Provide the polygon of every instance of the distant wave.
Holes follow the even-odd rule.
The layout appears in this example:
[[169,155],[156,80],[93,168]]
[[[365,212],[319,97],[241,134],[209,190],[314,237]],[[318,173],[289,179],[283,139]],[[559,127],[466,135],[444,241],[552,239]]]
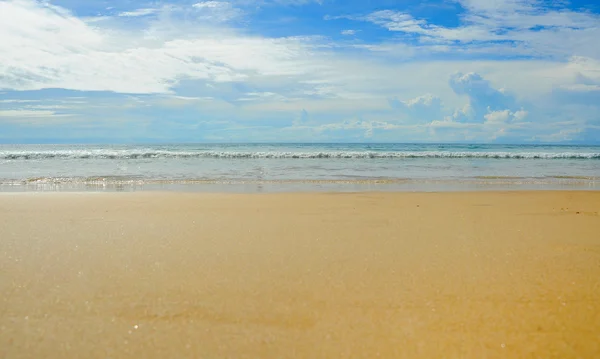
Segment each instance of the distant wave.
[[141,150],[57,150],[53,151],[0,151],[0,160],[33,160],[56,159],[96,159],[119,160],[165,158],[203,158],[226,159],[387,159],[434,158],[471,158],[494,159],[576,159],[595,160],[600,159],[600,153],[550,152],[474,152],[442,151],[407,151],[385,152],[361,151],[299,152],[262,152],[240,151],[193,151]]
[[48,184],[52,185],[71,184],[98,185],[152,185],[175,184],[189,185],[190,184],[208,184],[234,185],[257,184],[388,184],[407,183],[416,180],[401,178],[377,178],[355,179],[280,179],[282,180],[254,179],[250,178],[244,179],[219,179],[195,178],[173,179],[158,179],[123,176],[94,176],[92,177],[34,177],[20,180],[12,179],[0,179],[0,185],[44,185]]

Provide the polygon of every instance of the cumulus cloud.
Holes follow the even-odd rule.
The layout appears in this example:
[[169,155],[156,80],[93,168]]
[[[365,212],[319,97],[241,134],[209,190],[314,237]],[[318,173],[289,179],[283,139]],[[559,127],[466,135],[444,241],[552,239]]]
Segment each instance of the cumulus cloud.
[[573,104],[596,107],[600,108],[600,61],[588,57],[573,56],[566,67],[569,71],[572,78],[570,81],[557,86],[553,89],[553,97],[552,99],[554,103],[569,104]]
[[511,112],[510,110],[507,109],[499,111],[492,111],[484,115],[485,121],[488,124],[496,124],[501,125],[510,123],[515,122],[520,122],[524,120],[527,116],[528,112],[524,110],[520,110],[515,112]]
[[493,141],[509,137],[519,140],[526,138],[530,125],[527,121],[530,112],[523,108],[518,102],[508,91],[494,88],[490,82],[477,73],[455,73],[450,78],[449,85],[456,94],[467,98],[467,103],[463,106],[456,108],[451,115],[447,116],[441,121],[433,121],[431,125],[432,133],[438,135],[455,136],[459,133],[463,136],[463,140],[468,140],[468,135],[481,140]]
[[419,96],[405,101],[401,101],[396,98],[390,99],[390,105],[394,108],[402,111],[408,114],[413,121],[419,123],[426,123],[441,119],[442,117],[442,102],[440,97],[430,94]]
[[522,109],[512,113],[513,119],[514,121],[521,122],[525,120],[528,117],[529,113],[528,111]]
[[[102,109],[102,117],[126,119],[135,116],[141,121],[155,116],[230,121],[220,132],[244,135],[248,120],[260,122],[247,135],[278,140],[277,128],[302,131],[304,140],[345,137],[411,141],[418,132],[421,140],[506,139],[518,132],[523,138],[595,138],[600,97],[600,47],[593,44],[599,36],[596,13],[543,7],[543,2],[514,0],[508,1],[460,0],[465,12],[459,15],[460,25],[450,29],[401,11],[384,10],[365,15],[337,17],[374,23],[391,31],[382,43],[368,38],[352,41],[320,36],[270,37],[251,27],[250,17],[257,14],[262,6],[279,4],[301,5],[311,0],[207,1],[166,4],[155,8],[147,7],[86,19],[52,3],[29,0],[0,0],[0,90],[8,91],[0,102],[4,119],[37,119],[41,124],[70,110],[45,103],[36,108],[24,101],[43,93],[54,94],[55,89],[99,92],[124,99],[124,94],[141,94],[132,99],[108,106],[94,94],[82,93],[88,103],[79,107]],[[561,137],[555,124],[563,117],[574,121],[563,124],[568,130],[586,128]],[[341,35],[354,36],[360,29],[341,30]],[[453,61],[444,60],[443,52],[453,51]],[[435,132],[438,137],[427,137],[427,131]],[[536,58],[511,57],[526,54]],[[91,112],[79,118],[90,119]]]
[[489,112],[501,110],[511,109],[515,107],[515,98],[505,91],[496,89],[491,86],[490,82],[486,80],[480,75],[476,73],[455,73],[450,77],[449,85],[457,95],[463,95],[468,97],[468,105],[465,107],[456,111],[454,115],[454,120],[465,122],[482,122],[485,118],[484,116]]
[[504,110],[502,111],[497,111],[491,112],[485,115],[484,116],[485,119],[487,123],[495,123],[493,124],[500,123],[505,123],[509,121],[511,117],[511,113],[510,110]]
[[404,102],[405,106],[412,109],[436,108],[441,108],[441,99],[438,97],[431,94],[427,94]]

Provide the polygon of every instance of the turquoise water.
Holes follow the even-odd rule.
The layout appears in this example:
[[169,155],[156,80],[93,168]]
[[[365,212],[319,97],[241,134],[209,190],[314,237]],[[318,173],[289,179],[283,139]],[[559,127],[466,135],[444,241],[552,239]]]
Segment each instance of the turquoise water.
[[218,191],[239,190],[243,191],[280,190],[419,190],[486,189],[550,189],[555,188],[600,189],[600,146],[477,145],[417,144],[176,144],[169,145],[0,145],[0,191],[177,189]]

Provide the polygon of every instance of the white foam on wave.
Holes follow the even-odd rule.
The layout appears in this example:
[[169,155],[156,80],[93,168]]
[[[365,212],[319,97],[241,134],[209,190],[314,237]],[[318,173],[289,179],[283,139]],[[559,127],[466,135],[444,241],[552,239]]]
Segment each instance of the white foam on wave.
[[312,152],[290,152],[268,151],[262,152],[240,151],[211,151],[207,150],[195,151],[143,150],[64,150],[42,151],[11,151],[0,151],[0,160],[33,160],[56,159],[96,159],[119,160],[165,158],[203,158],[226,159],[399,159],[422,158],[472,158],[495,159],[600,159],[600,153],[590,152],[586,153],[570,152],[502,152],[488,151],[484,152],[458,151],[407,151],[385,152],[363,151],[334,151]]
[[38,187],[42,188],[46,186],[57,187],[81,186],[88,187],[117,187],[121,186],[132,187],[151,185],[289,185],[293,184],[316,185],[384,185],[415,184],[452,184],[475,185],[566,185],[592,185],[597,186],[600,182],[600,177],[578,176],[513,177],[504,177],[500,176],[483,178],[479,177],[470,177],[459,179],[390,178],[337,179],[257,179],[253,178],[241,179],[214,179],[198,178],[176,179],[160,179],[118,176],[95,177],[39,177],[23,179],[0,179],[0,188],[5,186],[12,187]]

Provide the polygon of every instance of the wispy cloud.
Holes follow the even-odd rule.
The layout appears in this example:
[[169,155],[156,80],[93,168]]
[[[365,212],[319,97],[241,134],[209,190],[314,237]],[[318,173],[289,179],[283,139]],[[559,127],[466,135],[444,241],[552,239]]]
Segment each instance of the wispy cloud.
[[123,12],[118,14],[118,16],[123,17],[137,17],[150,15],[154,14],[158,12],[158,9],[150,8],[141,8],[143,9],[138,9],[136,10]]
[[152,36],[144,38],[135,38],[136,33],[123,30],[89,26],[66,11],[58,13],[48,5],[30,1],[0,2],[0,50],[4,55],[0,64],[0,88],[20,90],[32,90],[46,88],[62,88],[89,91],[111,91],[125,93],[170,93],[179,80],[184,78],[218,82],[238,81],[255,75],[270,76],[276,75],[299,76],[310,70],[310,43],[300,38],[267,39],[233,34],[227,30],[221,30],[217,27],[199,33],[190,38],[185,27],[177,30],[176,24],[170,21],[154,23],[146,32]]
[[195,8],[209,8],[213,9],[218,8],[228,7],[232,6],[228,3],[219,1],[202,1],[204,2],[199,2],[192,5]]
[[41,101],[39,100],[21,99],[3,99],[5,100],[0,100],[0,103],[8,104],[12,103],[14,104],[29,103],[33,103]]
[[530,0],[495,1],[479,0],[458,0],[459,4],[466,10],[461,17],[461,25],[454,27],[443,26],[414,17],[411,13],[395,10],[381,10],[365,15],[339,16],[328,16],[327,20],[346,19],[370,22],[394,32],[416,37],[419,46],[446,45],[453,50],[459,47],[477,50],[488,49],[492,51],[496,48],[510,46],[518,53],[530,56],[572,56],[575,52],[589,56],[600,56],[600,50],[596,47],[590,48],[587,43],[600,35],[600,15],[587,12],[578,12],[563,8],[550,7],[547,3]]
[[347,30],[342,30],[341,33],[343,35],[349,36],[356,35],[359,31],[360,30],[355,30],[349,29]]
[[228,22],[240,17],[243,15],[243,10],[234,6],[230,2],[216,1],[202,1],[204,2],[199,2],[192,5],[193,8],[200,12],[200,15],[196,15],[203,19],[210,19],[214,21],[223,22]]
[[[170,137],[199,138],[251,140],[354,140],[435,141],[476,139],[490,141],[506,139],[543,141],[593,138],[600,123],[600,47],[596,41],[600,36],[600,19],[597,13],[569,8],[567,2],[459,0],[458,23],[449,23],[446,17],[426,16],[410,7],[376,8],[366,1],[348,5],[347,15],[339,15],[334,2],[305,0],[248,0],[144,3],[135,9],[128,3],[107,11],[104,4],[93,18],[78,16],[81,12],[34,0],[0,0],[0,125],[10,123],[17,127],[27,123],[62,128],[72,137],[79,128],[111,135],[118,121],[129,136],[158,138],[168,132]],[[283,15],[294,19],[283,28],[272,24]],[[309,6],[309,11],[296,11],[299,6]],[[69,120],[79,127],[66,127]],[[332,11],[330,16],[314,15]]]
[[40,118],[61,117],[69,117],[73,115],[69,114],[61,114],[54,111],[48,110],[24,110],[18,109],[20,110],[0,110],[0,118],[4,117],[7,118]]

